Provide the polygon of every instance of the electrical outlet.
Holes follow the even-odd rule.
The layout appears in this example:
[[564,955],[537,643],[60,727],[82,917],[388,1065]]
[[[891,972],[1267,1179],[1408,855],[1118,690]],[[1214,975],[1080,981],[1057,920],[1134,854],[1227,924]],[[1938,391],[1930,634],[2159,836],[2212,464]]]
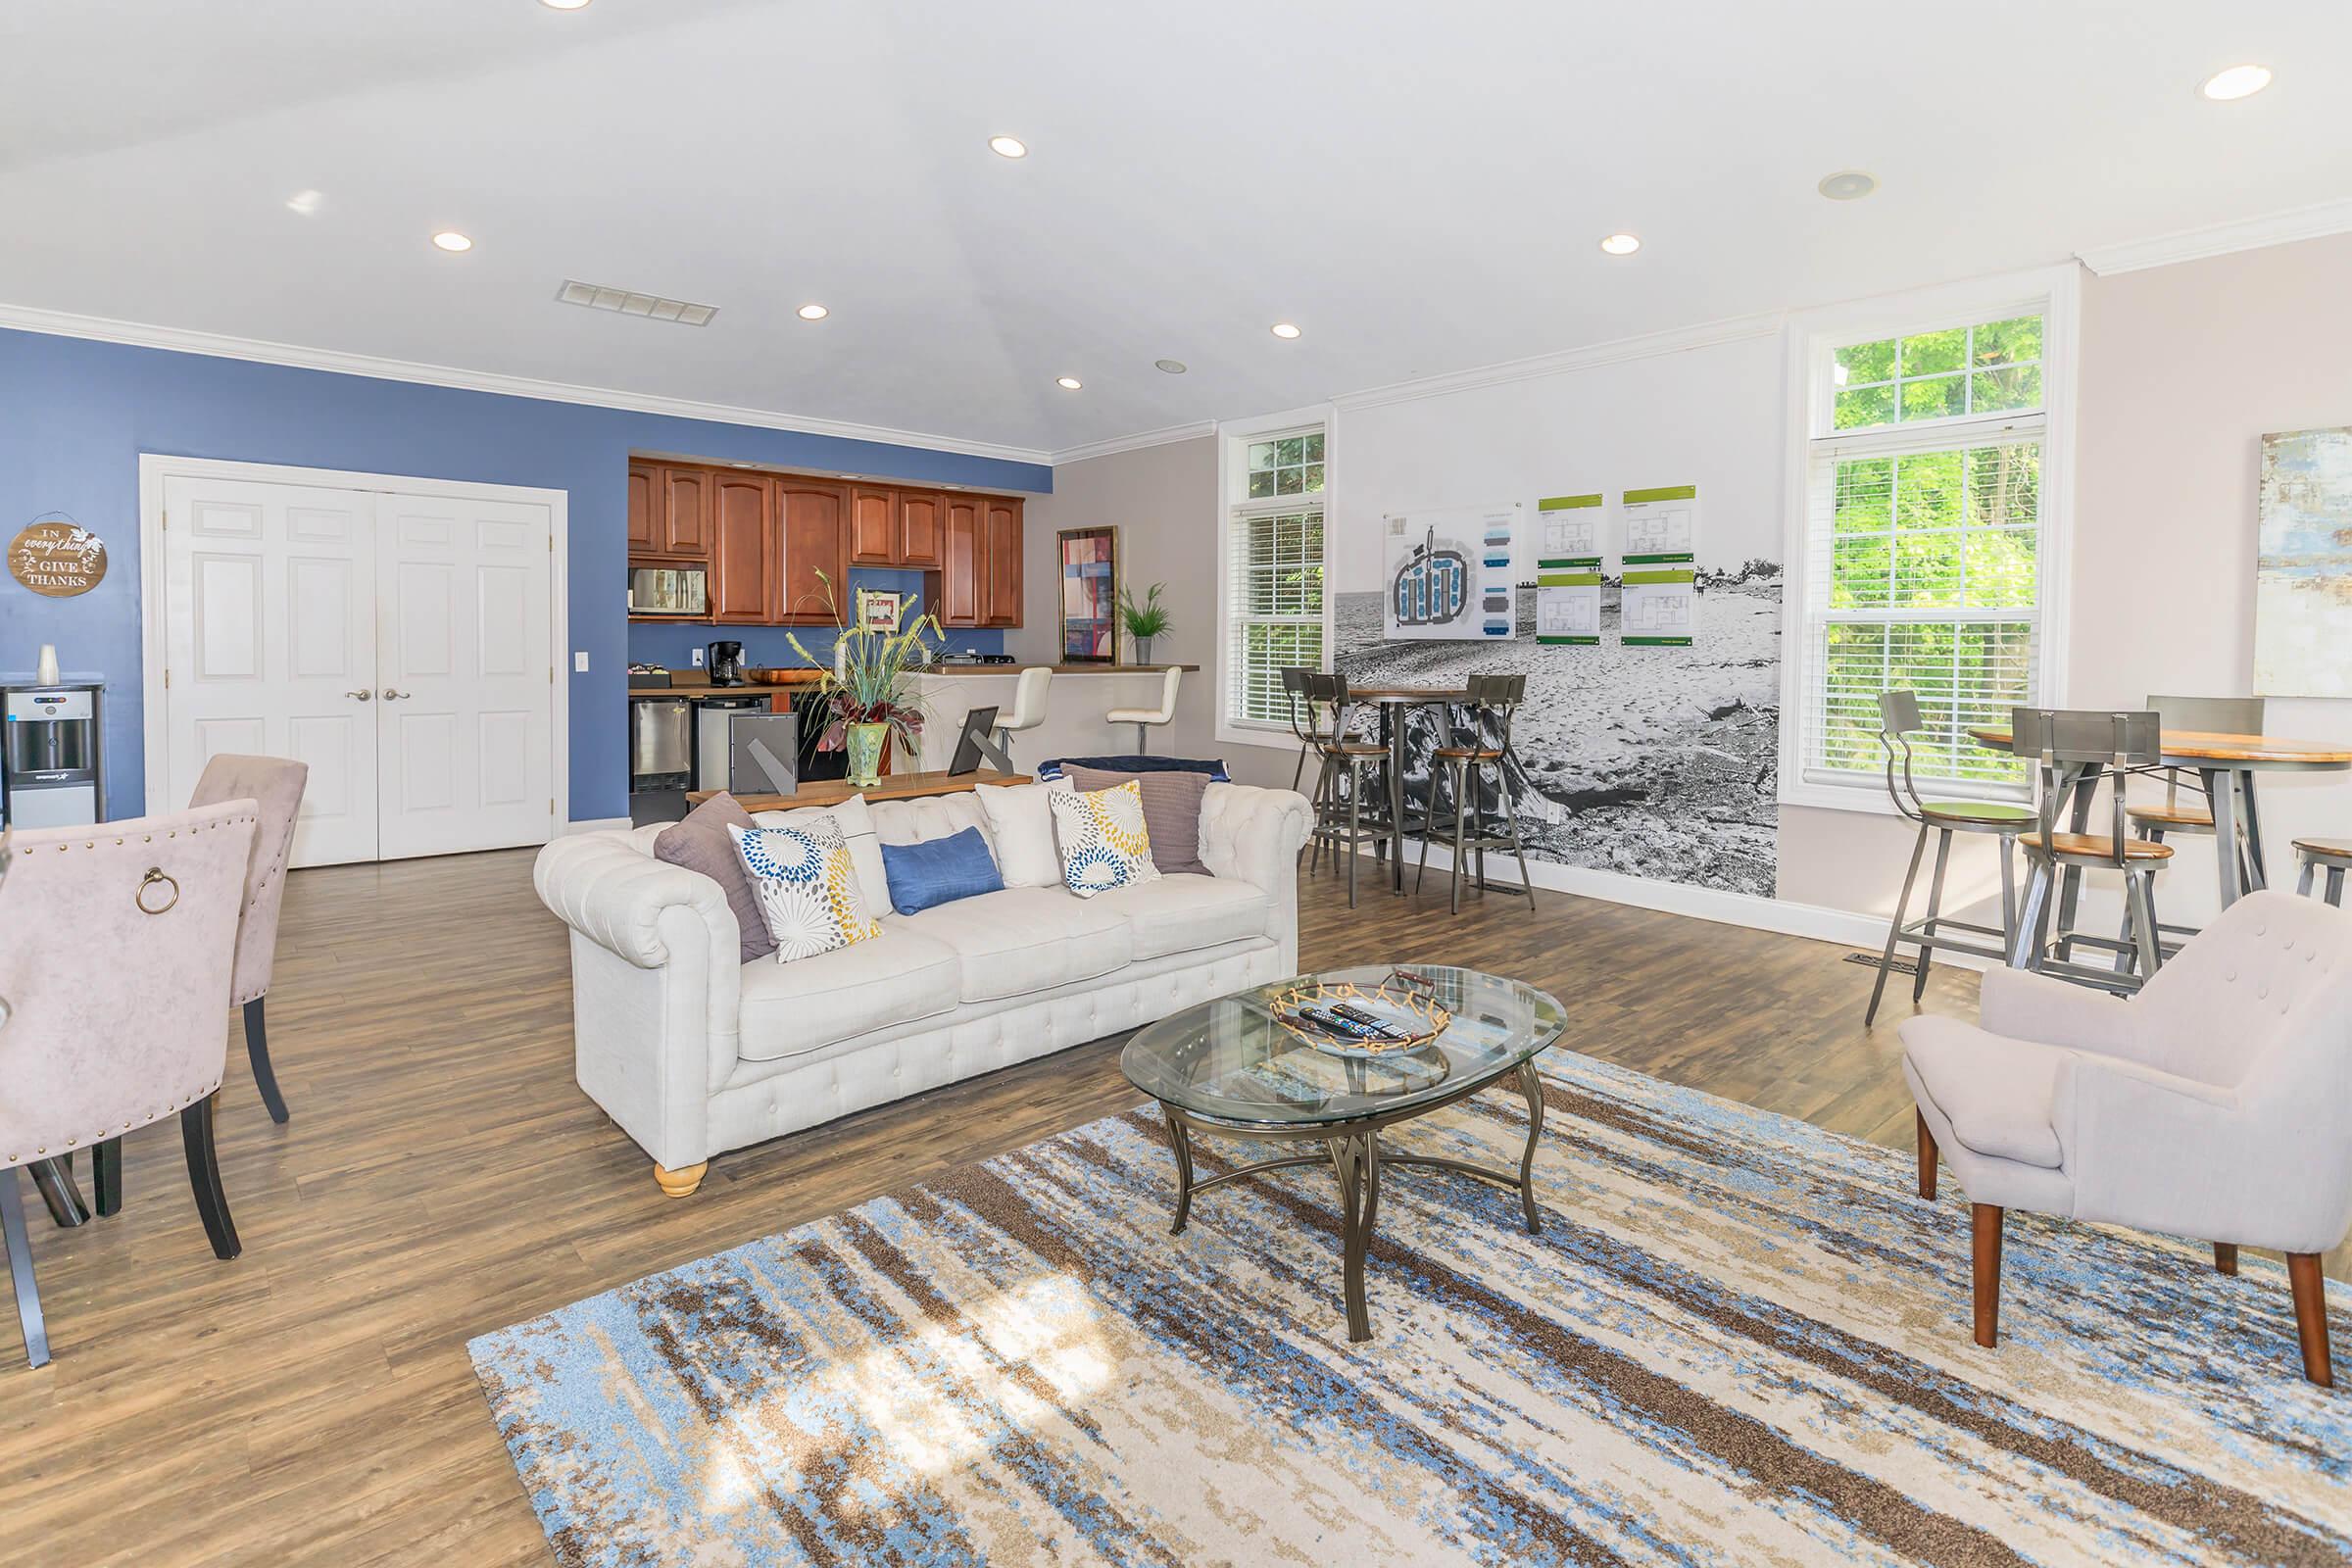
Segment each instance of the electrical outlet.
[[691,651],[691,665],[698,668],[704,666],[705,650],[698,647]]
[[574,670],[581,673],[588,672],[590,666],[589,654],[585,651],[575,651],[574,660]]

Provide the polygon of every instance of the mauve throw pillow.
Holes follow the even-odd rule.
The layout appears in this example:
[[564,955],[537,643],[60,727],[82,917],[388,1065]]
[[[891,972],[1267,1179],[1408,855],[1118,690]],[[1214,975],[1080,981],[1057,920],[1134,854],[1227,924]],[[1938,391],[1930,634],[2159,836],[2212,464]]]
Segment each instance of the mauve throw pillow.
[[760,911],[754,886],[727,829],[731,826],[753,831],[756,821],[729,794],[719,793],[695,808],[685,818],[662,831],[654,840],[655,858],[708,875],[718,884],[738,923],[742,963],[772,955],[777,949]]
[[1081,794],[1119,787],[1133,780],[1139,784],[1152,863],[1161,873],[1212,874],[1200,858],[1200,829],[1202,800],[1212,777],[1203,772],[1181,770],[1120,772],[1065,763],[1062,773]]

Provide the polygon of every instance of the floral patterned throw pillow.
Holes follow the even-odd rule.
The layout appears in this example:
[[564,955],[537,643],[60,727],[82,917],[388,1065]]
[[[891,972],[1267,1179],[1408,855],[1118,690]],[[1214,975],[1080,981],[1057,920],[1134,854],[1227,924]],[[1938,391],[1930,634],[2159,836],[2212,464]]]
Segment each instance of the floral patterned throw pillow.
[[763,921],[776,946],[779,962],[815,956],[882,935],[882,927],[867,915],[851,852],[838,824],[827,816],[788,826],[744,828],[730,823],[728,829],[751,879]]
[[1064,886],[1079,897],[1088,898],[1101,891],[1159,879],[1160,873],[1152,862],[1139,783],[1132,780],[1114,788],[1088,793],[1054,793],[1048,798],[1058,839]]

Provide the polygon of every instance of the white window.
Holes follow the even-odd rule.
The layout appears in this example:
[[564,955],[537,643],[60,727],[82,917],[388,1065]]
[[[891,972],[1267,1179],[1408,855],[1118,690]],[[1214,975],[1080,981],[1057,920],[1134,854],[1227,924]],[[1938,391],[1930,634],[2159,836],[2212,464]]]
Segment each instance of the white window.
[[1327,417],[1294,416],[1226,424],[1221,429],[1221,499],[1223,506],[1221,603],[1223,634],[1219,727],[1225,738],[1246,739],[1235,731],[1288,730],[1291,710],[1281,680],[1285,667],[1329,668],[1331,613],[1327,577],[1329,556],[1325,510],[1331,499],[1330,430]]
[[2070,487],[2065,479],[2073,293],[2070,277],[2046,279],[2039,294],[1948,299],[1902,319],[1876,308],[1868,320],[1800,332],[1801,405],[1791,583],[1781,798],[1798,804],[1875,808],[1885,802],[1878,695],[1901,688],[1917,695],[1925,726],[1913,739],[1915,775],[1924,790],[1967,796],[2021,796],[2027,788],[2023,765],[1970,737],[1971,726],[2005,725],[2012,706],[2053,703]]

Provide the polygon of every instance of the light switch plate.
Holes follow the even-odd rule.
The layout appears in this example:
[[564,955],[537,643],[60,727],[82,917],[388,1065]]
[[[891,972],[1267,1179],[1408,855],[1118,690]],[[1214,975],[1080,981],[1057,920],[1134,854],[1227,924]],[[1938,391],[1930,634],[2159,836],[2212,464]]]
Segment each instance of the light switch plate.
[[705,651],[698,647],[691,651],[691,663],[693,667],[703,667]]
[[585,651],[575,651],[574,660],[574,672],[587,672],[590,666],[589,660],[589,654]]

